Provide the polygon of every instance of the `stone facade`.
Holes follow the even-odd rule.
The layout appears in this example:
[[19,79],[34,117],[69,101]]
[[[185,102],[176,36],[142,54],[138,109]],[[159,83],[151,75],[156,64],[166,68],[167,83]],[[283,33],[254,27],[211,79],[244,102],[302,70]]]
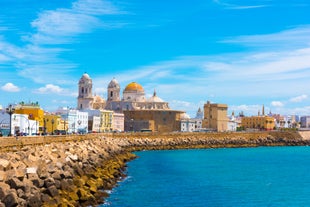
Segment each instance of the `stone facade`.
[[205,105],[204,103],[204,114],[203,127],[207,129],[213,130],[221,132],[223,131],[227,131],[227,122],[228,124],[227,112],[228,106],[225,104],[221,104],[215,103],[211,104],[209,100]]

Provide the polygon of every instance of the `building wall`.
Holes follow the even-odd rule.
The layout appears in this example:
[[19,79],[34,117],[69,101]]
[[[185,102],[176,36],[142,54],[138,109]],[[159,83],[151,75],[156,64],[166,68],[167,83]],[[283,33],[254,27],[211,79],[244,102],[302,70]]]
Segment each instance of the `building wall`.
[[113,127],[112,125],[113,130],[120,131],[124,131],[124,114],[120,113],[113,113]]
[[217,131],[227,131],[228,118],[227,117],[227,110],[228,106],[225,104],[212,104],[208,101],[204,106],[204,114],[203,127],[209,129],[213,129]]
[[63,122],[61,122],[61,117],[58,115],[51,114],[47,114],[45,115],[44,116],[44,122],[45,122],[44,126],[46,130],[46,133],[51,134],[55,134],[58,130],[62,130],[63,128]]
[[273,117],[265,116],[253,116],[251,117],[242,117],[241,126],[247,129],[248,128],[256,129],[273,130],[275,127],[275,122]]
[[300,118],[301,128],[310,128],[310,116],[303,116]]
[[124,111],[125,119],[125,131],[131,131],[132,128],[134,132],[135,131],[140,131],[142,126],[146,129],[152,130],[154,132],[165,132],[180,131],[180,117],[182,113],[185,113],[182,111],[170,110],[133,110],[129,111]]
[[18,105],[16,105],[15,109],[15,113],[18,114],[24,114],[28,115],[29,120],[33,120],[38,121],[39,126],[40,130],[44,125],[44,119],[43,121],[44,115],[44,110],[40,108],[40,107],[37,103],[33,103],[27,104],[22,103]]
[[100,131],[103,132],[108,132],[113,130],[112,126],[113,124],[113,111],[107,110],[102,110],[100,115],[101,120]]

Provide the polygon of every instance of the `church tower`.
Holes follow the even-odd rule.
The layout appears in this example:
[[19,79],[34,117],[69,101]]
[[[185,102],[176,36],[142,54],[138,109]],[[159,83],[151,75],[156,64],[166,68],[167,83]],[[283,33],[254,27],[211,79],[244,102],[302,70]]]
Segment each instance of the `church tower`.
[[92,80],[88,74],[86,73],[84,73],[80,79],[79,81],[78,88],[78,104],[77,108],[80,109],[92,109],[93,98],[92,91]]
[[107,95],[107,101],[120,101],[120,86],[116,79],[114,77],[110,82],[108,86]]

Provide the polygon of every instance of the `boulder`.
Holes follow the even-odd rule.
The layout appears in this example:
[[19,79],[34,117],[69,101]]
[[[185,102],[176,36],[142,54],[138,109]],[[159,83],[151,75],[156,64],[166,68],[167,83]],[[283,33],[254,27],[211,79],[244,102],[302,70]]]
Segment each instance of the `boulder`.
[[5,198],[1,201],[5,204],[6,207],[14,207],[18,206],[18,197],[16,193],[12,192],[10,193],[4,197]]
[[21,182],[18,178],[15,177],[11,178],[5,182],[11,186],[11,188],[16,189],[16,190],[23,187],[23,185],[24,187],[23,182]]
[[10,189],[10,186],[8,184],[1,182],[0,183],[0,198],[4,198],[8,193]]
[[0,171],[8,171],[6,170],[10,169],[11,165],[11,162],[8,160],[4,159],[0,159]]

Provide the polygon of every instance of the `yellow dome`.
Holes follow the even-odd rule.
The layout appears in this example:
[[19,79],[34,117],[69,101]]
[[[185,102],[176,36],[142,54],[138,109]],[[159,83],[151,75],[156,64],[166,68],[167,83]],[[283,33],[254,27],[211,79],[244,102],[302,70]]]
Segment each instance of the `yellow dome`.
[[135,91],[144,92],[144,91],[143,87],[139,84],[135,82],[130,82],[132,83],[129,83],[126,87],[124,91],[127,92]]

